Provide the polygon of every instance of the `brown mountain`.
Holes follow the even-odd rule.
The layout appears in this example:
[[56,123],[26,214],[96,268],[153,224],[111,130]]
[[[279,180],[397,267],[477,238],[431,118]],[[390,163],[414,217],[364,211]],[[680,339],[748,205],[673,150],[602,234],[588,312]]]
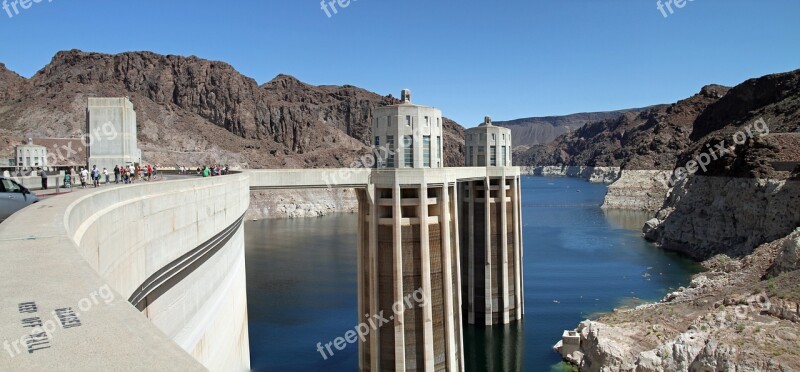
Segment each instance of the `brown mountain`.
[[497,121],[493,124],[501,126],[511,129],[515,147],[524,150],[534,145],[547,144],[553,141],[562,134],[574,131],[587,124],[600,121],[616,119],[629,112],[639,112],[646,109],[632,109],[606,112],[582,113],[560,116],[536,117],[525,118],[507,121]]
[[652,107],[640,112],[633,111],[624,113],[617,118],[605,120],[588,124],[573,132],[562,135],[550,144],[535,146],[526,151],[515,154],[518,164],[525,165],[615,166],[630,169],[673,169],[677,156],[687,150],[691,143],[690,136],[695,121],[704,110],[727,93],[729,88],[716,85],[705,86],[697,95],[670,105],[661,105]]
[[[733,156],[726,156],[709,164],[707,173],[702,171],[698,173],[716,176],[727,176],[751,178],[785,178],[792,169],[790,164],[788,169],[775,163],[796,164],[800,159],[800,69],[792,72],[769,75],[755,79],[751,79],[733,88],[721,99],[708,107],[697,119],[690,137],[693,141],[692,146],[677,160],[680,166],[721,143],[732,149]],[[758,134],[767,132],[762,128],[766,123],[770,135],[762,136]],[[735,142],[738,139],[746,142],[738,146]],[[744,136],[738,138],[735,136],[738,131]]]
[[[19,137],[77,137],[84,131],[86,101],[89,96],[128,96],[135,105],[139,124],[139,139],[146,162],[193,164],[217,162],[248,167],[345,167],[360,156],[369,152],[372,112],[376,107],[397,102],[391,95],[383,96],[352,86],[315,86],[303,83],[291,76],[281,75],[260,87],[254,80],[241,74],[228,64],[198,58],[156,54],[149,52],[132,52],[112,55],[72,50],[58,53],[49,64],[28,80],[0,67],[0,114],[0,136]],[[447,166],[463,165],[463,128],[455,122],[445,120],[445,154]],[[9,144],[2,151],[10,153]]]
[[800,70],[747,80],[733,88],[709,84],[694,96],[671,105],[657,106],[638,113],[625,113],[621,118],[591,123],[574,132],[563,135],[550,144],[537,146],[515,154],[518,164],[530,165],[618,166],[627,169],[651,169],[672,170],[685,164],[722,141],[728,146],[733,146],[733,135],[763,118],[769,126],[771,136],[754,138],[735,148],[735,155],[711,163],[708,169],[710,175],[774,177],[773,162],[791,163],[800,158],[800,150],[796,150],[800,127]]

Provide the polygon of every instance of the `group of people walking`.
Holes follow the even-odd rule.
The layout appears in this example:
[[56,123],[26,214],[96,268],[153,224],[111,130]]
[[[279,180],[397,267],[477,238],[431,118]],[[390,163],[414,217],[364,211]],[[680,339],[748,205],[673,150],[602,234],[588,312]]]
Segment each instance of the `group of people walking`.
[[204,177],[227,175],[229,171],[228,165],[222,166],[216,164],[210,167],[208,166],[202,167],[204,168],[198,167],[196,170],[198,175],[202,175]]
[[95,188],[100,186],[101,180],[107,185],[111,185],[111,176],[113,173],[115,185],[121,183],[126,184],[130,184],[140,180],[149,181],[157,174],[158,170],[156,166],[148,165],[144,167],[135,164],[131,164],[126,166],[115,165],[114,169],[110,173],[107,168],[100,169],[94,164],[91,170],[81,167],[78,172],[72,167],[65,173],[64,184],[66,188],[71,189],[74,182],[79,179],[81,188],[85,189],[90,181]]

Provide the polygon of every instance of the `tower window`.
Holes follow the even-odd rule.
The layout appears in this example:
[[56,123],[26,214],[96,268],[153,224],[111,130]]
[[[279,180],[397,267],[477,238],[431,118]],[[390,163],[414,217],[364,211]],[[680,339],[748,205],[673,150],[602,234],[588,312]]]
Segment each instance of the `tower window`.
[[431,167],[431,140],[430,136],[423,136],[423,166],[426,167]]
[[405,167],[411,168],[414,166],[413,147],[413,136],[404,136],[404,163]]
[[410,116],[406,116],[406,125],[408,126],[412,126],[412,117]]
[[442,158],[442,156],[441,137],[439,136],[437,136],[437,158],[440,162]]
[[395,166],[395,143],[394,136],[388,135],[390,136],[387,136],[387,167],[392,168],[396,167]]
[[491,146],[490,149],[490,166],[497,166],[497,150],[496,146]]

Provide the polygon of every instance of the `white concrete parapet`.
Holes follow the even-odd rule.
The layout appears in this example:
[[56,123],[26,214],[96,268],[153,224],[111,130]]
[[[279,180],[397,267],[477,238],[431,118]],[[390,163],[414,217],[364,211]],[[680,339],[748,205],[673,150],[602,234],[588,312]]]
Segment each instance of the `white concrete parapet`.
[[[0,271],[8,274],[10,279],[0,282],[0,335],[17,335],[9,341],[11,351],[0,356],[0,370],[19,369],[52,370],[77,367],[88,370],[107,369],[169,370],[182,369],[240,370],[249,368],[242,217],[249,203],[249,181],[245,174],[222,177],[174,181],[75,192],[68,195],[48,198],[13,215],[0,226]],[[30,339],[31,329],[39,320],[49,332]],[[50,313],[68,307],[71,311],[56,318]],[[48,328],[48,319],[56,326]],[[133,299],[140,310],[130,304]]]

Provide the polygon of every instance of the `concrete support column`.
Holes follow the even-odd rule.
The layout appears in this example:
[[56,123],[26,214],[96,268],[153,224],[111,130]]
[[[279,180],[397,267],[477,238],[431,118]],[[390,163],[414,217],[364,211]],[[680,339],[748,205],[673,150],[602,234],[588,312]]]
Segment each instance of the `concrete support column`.
[[431,270],[430,247],[427,198],[428,192],[427,184],[424,182],[420,185],[419,192],[419,211],[418,215],[420,219],[420,237],[422,289],[426,298],[423,308],[423,317],[424,365],[425,371],[433,371],[435,363],[434,354],[432,303],[433,293],[431,282]]
[[[393,272],[394,282],[394,296],[393,303],[399,303],[403,302],[403,265],[402,242],[402,200],[401,189],[399,183],[395,182],[392,195],[393,205],[393,248],[394,268]],[[404,316],[405,308],[395,315],[395,330],[394,334],[395,340],[395,371],[406,371],[405,342],[405,330]],[[374,362],[378,360],[378,357],[373,357]],[[377,367],[372,371],[380,371]]]
[[499,271],[501,276],[500,298],[502,298],[501,311],[502,309],[502,324],[507,324],[509,321],[509,314],[510,308],[509,303],[508,258],[508,236],[507,206],[506,178],[505,175],[500,179],[500,188],[499,193],[500,203],[500,219],[498,228],[500,229],[500,241],[497,243],[500,244],[500,263],[501,267]]
[[[369,284],[369,310],[368,314],[376,314],[379,310],[379,283],[378,256],[378,200],[379,196],[374,185],[370,185],[368,189],[369,203],[370,217],[369,258],[369,268],[368,272],[370,277]],[[371,357],[368,365],[374,370],[378,370],[379,360],[378,356],[380,348],[380,332],[376,331],[369,334],[370,345],[369,343]]]
[[515,177],[513,195],[514,195],[513,206],[514,210],[513,214],[514,222],[513,220],[514,238],[514,251],[515,261],[514,265],[515,269],[516,319],[522,319],[524,314],[524,302],[523,297],[524,289],[522,265],[523,255],[522,227],[521,220],[521,177]]
[[492,316],[494,311],[493,304],[493,297],[492,266],[497,264],[492,259],[492,253],[493,249],[491,240],[492,226],[491,204],[493,201],[491,197],[491,185],[490,180],[487,176],[484,181],[484,223],[485,255],[484,278],[485,285],[484,289],[485,299],[484,303],[485,313],[485,325],[493,325]]
[[468,302],[467,306],[468,310],[468,322],[471,324],[475,324],[475,310],[476,306],[475,301],[475,242],[473,236],[476,227],[475,224],[475,202],[476,198],[475,194],[476,190],[474,182],[470,181],[468,184],[468,192],[469,194],[467,198],[468,208],[468,224],[467,228],[468,242],[468,254],[467,258],[468,272],[468,285],[467,290]]
[[463,303],[461,287],[463,286],[461,274],[462,267],[460,258],[461,246],[459,226],[461,221],[459,217],[461,208],[459,194],[459,184],[456,182],[454,183],[452,200],[450,204],[451,208],[451,214],[453,221],[452,225],[454,230],[453,234],[455,241],[451,242],[456,246],[454,250],[455,254],[453,258],[455,260],[456,272],[452,274],[456,276],[457,288],[454,289],[457,297],[454,310],[458,313],[455,325],[457,340],[457,344],[459,359],[459,364],[457,370],[464,371],[464,365],[463,325],[463,320],[462,307]]
[[[369,267],[364,263],[369,257],[368,253],[369,247],[368,240],[364,238],[369,232],[370,226],[367,220],[367,211],[370,207],[367,201],[366,195],[367,191],[361,190],[356,190],[356,194],[358,202],[358,223],[357,266],[358,286],[357,290],[358,294],[358,315],[356,324],[361,323],[361,315],[368,312],[369,304],[368,305],[369,298],[364,296],[370,286],[364,284],[371,282],[371,275],[365,275],[365,268]],[[365,353],[359,351],[359,371],[363,371],[368,370],[368,361]],[[371,339],[373,335],[367,336]]]
[[448,278],[443,282],[444,295],[445,317],[444,321],[445,327],[447,363],[446,362],[447,370],[452,371],[458,370],[456,356],[455,321],[459,321],[454,311],[460,311],[453,302],[454,295],[453,280],[453,258],[451,254],[451,223],[449,186],[449,182],[446,181],[441,189],[441,192],[437,195],[440,208],[440,219],[442,246],[442,250],[444,278]]

